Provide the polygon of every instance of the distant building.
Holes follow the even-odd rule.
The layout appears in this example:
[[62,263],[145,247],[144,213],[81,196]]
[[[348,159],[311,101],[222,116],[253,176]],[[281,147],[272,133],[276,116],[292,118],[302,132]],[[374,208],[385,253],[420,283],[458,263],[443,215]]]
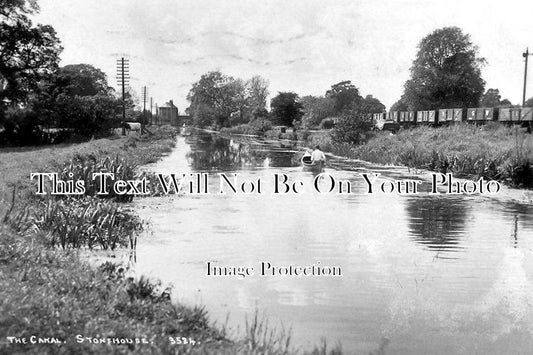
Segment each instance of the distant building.
[[167,124],[175,126],[178,126],[178,120],[179,112],[177,106],[173,105],[173,100],[171,100],[163,106],[159,108],[159,124]]

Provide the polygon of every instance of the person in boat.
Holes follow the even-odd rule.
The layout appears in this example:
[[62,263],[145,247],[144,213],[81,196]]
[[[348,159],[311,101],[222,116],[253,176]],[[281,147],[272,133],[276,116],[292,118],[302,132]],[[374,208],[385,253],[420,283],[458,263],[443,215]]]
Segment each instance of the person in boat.
[[322,167],[325,165],[326,161],[326,157],[324,153],[320,150],[320,146],[316,144],[315,148],[311,154],[311,159],[314,165],[319,165]]

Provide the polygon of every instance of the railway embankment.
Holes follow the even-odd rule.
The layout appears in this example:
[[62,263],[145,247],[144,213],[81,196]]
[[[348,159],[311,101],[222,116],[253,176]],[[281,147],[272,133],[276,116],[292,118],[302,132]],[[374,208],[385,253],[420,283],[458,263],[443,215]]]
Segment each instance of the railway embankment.
[[438,128],[428,127],[420,127],[402,130],[395,134],[388,132],[374,132],[364,145],[355,145],[334,142],[329,131],[324,130],[302,137],[308,146],[320,145],[323,150],[339,156],[367,161],[372,163],[404,166],[414,169],[421,169],[452,174],[457,177],[468,178],[483,178],[500,181],[511,187],[527,189],[533,188],[533,136],[518,126],[510,127],[496,123],[481,126],[462,124]]

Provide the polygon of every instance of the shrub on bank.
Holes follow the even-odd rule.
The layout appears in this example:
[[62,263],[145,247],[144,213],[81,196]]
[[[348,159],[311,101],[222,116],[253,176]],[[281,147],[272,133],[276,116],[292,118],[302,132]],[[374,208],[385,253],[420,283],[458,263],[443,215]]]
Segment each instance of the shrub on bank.
[[264,131],[260,128],[249,124],[241,124],[235,126],[222,128],[220,133],[233,134],[237,134],[256,135],[262,135]]
[[354,145],[359,145],[365,143],[371,136],[371,130],[373,126],[370,114],[363,111],[355,110],[343,112],[331,134],[332,140],[336,143],[341,144],[346,143]]
[[330,129],[334,128],[335,124],[333,120],[334,119],[328,118],[324,118],[320,123],[320,128],[323,129]]

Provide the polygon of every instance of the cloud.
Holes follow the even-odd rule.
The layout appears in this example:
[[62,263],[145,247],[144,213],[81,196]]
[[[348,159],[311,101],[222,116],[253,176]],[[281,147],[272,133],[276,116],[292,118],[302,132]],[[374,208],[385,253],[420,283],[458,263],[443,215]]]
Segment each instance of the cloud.
[[[531,42],[532,25],[527,16],[533,5],[523,5],[524,11],[517,12],[512,4],[505,6],[495,0],[488,0],[482,6],[472,1],[449,0],[445,3],[436,0],[418,1],[367,0],[349,1],[310,0],[306,1],[210,0],[185,1],[154,0],[149,3],[138,0],[93,1],[73,0],[68,3],[53,0],[40,0],[41,9],[40,22],[52,24],[56,28],[65,48],[62,56],[63,64],[88,62],[104,70],[110,76],[115,74],[115,59],[124,56],[130,58],[132,71],[140,82],[158,82],[154,94],[167,98],[171,92],[177,102],[184,102],[187,90],[178,88],[195,81],[206,71],[218,69],[232,76],[246,78],[258,73],[271,81],[271,92],[294,90],[302,94],[322,94],[333,83],[343,80],[352,80],[365,94],[370,93],[389,106],[399,98],[419,41],[434,29],[445,26],[459,26],[472,35],[472,39],[489,63],[483,72],[488,87],[499,88],[502,95],[516,102],[520,101],[523,72],[522,52]],[[527,92],[533,92],[531,81]]]

